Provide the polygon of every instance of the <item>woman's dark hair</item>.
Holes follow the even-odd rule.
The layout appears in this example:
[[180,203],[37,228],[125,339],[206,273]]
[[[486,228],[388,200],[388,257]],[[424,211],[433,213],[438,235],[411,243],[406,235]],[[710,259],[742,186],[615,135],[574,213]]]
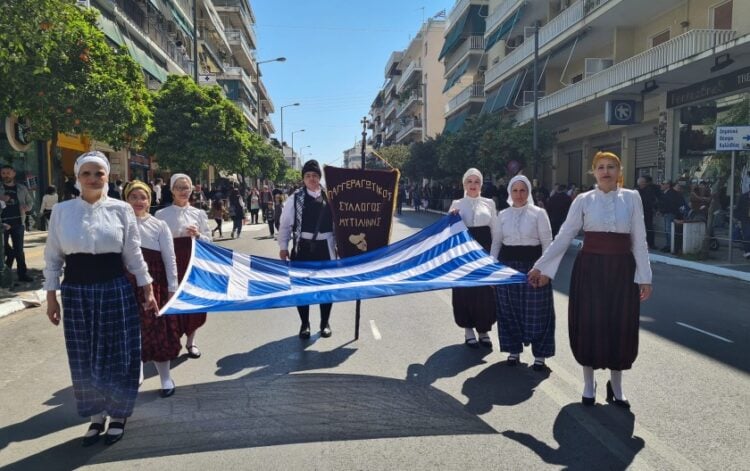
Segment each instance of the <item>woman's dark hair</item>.
[[55,186],[49,185],[44,193],[48,195],[55,194],[56,192],[57,191]]

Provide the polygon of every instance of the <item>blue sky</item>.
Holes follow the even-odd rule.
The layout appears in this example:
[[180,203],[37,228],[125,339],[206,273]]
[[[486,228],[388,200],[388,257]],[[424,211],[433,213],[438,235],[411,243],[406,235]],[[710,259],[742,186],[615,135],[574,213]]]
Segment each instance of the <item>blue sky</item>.
[[261,61],[283,56],[287,58],[285,63],[271,62],[260,66],[264,82],[277,110],[272,117],[278,139],[281,133],[281,106],[299,102],[301,106],[284,108],[284,140],[291,145],[291,131],[306,130],[294,133],[294,147],[298,153],[301,146],[311,146],[302,150],[304,159],[314,158],[325,164],[343,165],[343,150],[353,146],[356,139],[361,137],[361,118],[368,114],[372,102],[384,82],[384,67],[392,51],[404,49],[419,29],[423,21],[445,8],[449,12],[455,0],[251,0],[257,23],[256,32],[258,39],[257,58]]

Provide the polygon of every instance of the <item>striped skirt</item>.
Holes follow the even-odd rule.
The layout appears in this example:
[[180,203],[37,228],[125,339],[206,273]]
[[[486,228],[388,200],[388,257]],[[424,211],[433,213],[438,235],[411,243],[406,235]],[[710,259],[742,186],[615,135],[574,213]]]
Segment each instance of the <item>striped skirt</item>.
[[[181,347],[180,341],[181,333],[178,316],[172,316],[166,315],[157,317],[153,311],[144,311],[143,307],[145,299],[141,290],[136,288],[136,295],[139,305],[142,346],[142,353],[141,357],[143,362],[154,361],[168,361],[178,357]],[[159,308],[163,307],[168,300],[168,287],[165,267],[162,259],[161,252],[154,250],[143,248],[141,250],[149,272],[153,280],[152,286],[155,299]],[[136,287],[135,277],[128,275],[130,282]]]
[[571,349],[579,364],[597,369],[625,370],[630,369],[638,354],[640,305],[639,287],[634,281],[635,261],[631,251],[630,234],[586,232],[583,247],[575,261],[571,279],[569,302],[569,334]]
[[[496,320],[496,304],[494,288],[489,286],[467,288],[453,288],[452,293],[452,303],[454,318],[457,325],[464,328],[474,328],[479,332],[489,332]],[[488,225],[468,228],[471,235],[489,253],[491,246],[491,233]]]
[[[179,237],[174,239],[174,244],[178,276],[178,281],[182,282],[189,264],[192,248],[192,237]],[[178,321],[180,334],[190,335],[200,327],[205,324],[207,317],[207,313],[198,313],[194,314],[185,314],[175,315]]]
[[[501,285],[496,287],[497,301],[498,334],[501,351],[515,354],[523,352],[523,345],[531,345],[532,353],[535,357],[548,358],[555,354],[555,317],[552,288],[551,284],[536,289],[527,283]],[[501,263],[522,273],[527,273],[532,267],[536,259],[529,261],[505,260],[501,254]],[[538,253],[541,254],[541,246]]]
[[86,417],[106,411],[111,417],[129,417],[132,413],[137,394],[140,371],[141,345],[138,309],[132,286],[124,275],[108,281],[90,284],[71,283],[63,281],[61,288],[64,332],[78,414]]

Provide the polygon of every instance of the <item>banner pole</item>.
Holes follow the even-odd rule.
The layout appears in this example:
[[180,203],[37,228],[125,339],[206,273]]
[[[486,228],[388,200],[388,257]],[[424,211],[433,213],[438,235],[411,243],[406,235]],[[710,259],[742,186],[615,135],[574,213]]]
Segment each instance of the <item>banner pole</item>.
[[356,300],[355,321],[355,340],[359,340],[360,322],[360,314],[361,300],[357,299],[359,300]]

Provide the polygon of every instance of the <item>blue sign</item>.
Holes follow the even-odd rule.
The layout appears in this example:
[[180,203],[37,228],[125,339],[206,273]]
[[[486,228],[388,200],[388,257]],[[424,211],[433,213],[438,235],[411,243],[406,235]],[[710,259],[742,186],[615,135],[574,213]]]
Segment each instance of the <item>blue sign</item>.
[[716,127],[716,151],[735,151],[750,150],[750,126],[722,126],[720,127]]
[[605,111],[605,117],[607,125],[630,125],[640,122],[636,115],[637,107],[637,102],[634,100],[610,100],[606,102]]

